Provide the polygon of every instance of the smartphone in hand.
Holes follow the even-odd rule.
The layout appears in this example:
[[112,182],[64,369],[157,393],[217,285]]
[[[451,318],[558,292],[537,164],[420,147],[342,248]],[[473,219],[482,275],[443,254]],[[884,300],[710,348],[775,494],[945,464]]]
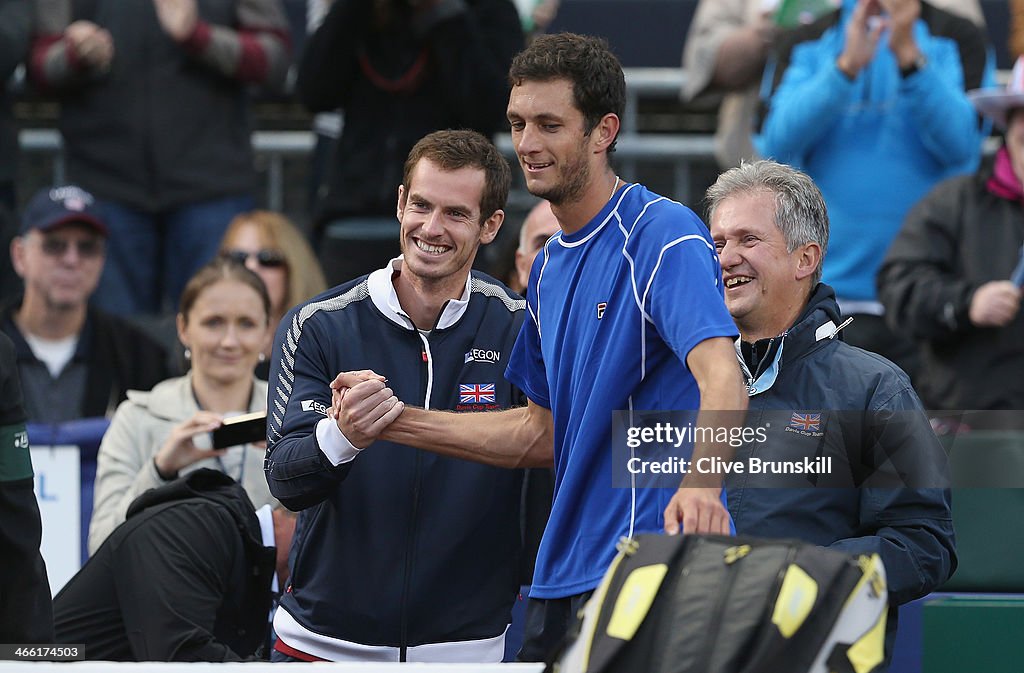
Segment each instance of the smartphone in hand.
[[226,418],[221,426],[211,431],[212,448],[219,449],[266,440],[266,417],[267,413],[265,410]]

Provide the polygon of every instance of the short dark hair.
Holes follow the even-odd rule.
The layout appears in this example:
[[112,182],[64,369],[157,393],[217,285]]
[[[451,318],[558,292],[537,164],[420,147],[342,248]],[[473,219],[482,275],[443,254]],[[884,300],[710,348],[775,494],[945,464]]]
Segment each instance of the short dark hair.
[[[514,87],[525,81],[545,82],[560,79],[568,80],[572,86],[575,105],[584,116],[585,132],[588,136],[606,114],[613,113],[622,119],[626,100],[626,86],[621,63],[611,51],[605,39],[569,33],[540,35],[514,58],[509,73],[510,84]],[[614,152],[616,140],[608,148],[609,153]]]
[[179,304],[179,311],[187,323],[189,314],[200,294],[209,287],[223,280],[236,280],[250,286],[259,296],[269,323],[271,307],[268,291],[261,278],[248,268],[236,261],[222,256],[218,256],[198,270],[188,281],[182,293]]
[[404,166],[403,187],[408,192],[413,171],[421,159],[428,159],[447,172],[467,167],[483,169],[485,175],[485,183],[480,203],[480,224],[495,212],[505,207],[511,183],[511,172],[508,163],[489,140],[479,132],[468,130],[442,130],[431,133],[419,140],[409,153]]

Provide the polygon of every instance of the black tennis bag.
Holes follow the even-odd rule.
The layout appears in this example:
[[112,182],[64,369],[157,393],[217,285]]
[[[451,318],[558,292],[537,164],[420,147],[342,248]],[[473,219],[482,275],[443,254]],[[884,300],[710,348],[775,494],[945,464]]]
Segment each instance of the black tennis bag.
[[887,594],[884,568],[879,556],[852,556],[799,541],[704,535],[670,536],[650,534],[619,542],[619,553],[581,613],[582,619],[564,652],[545,669],[551,673],[870,673],[883,663]]

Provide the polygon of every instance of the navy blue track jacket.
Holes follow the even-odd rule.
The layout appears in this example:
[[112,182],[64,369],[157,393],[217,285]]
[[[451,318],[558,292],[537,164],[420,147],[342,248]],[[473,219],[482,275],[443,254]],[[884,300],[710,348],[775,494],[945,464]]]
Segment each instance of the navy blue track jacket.
[[[952,575],[957,563],[946,458],[906,374],[886,359],[842,342],[835,333],[842,320],[832,287],[818,283],[802,315],[764,359],[777,357],[776,364],[747,385],[756,389],[749,399],[747,426],[767,428],[767,441],[739,448],[736,458],[744,462],[754,458],[797,462],[805,457],[832,456],[832,474],[771,476],[743,474],[727,476],[730,509],[738,534],[772,537],[793,537],[850,554],[879,554],[885,566],[891,608],[887,628],[887,656],[895,636],[897,606],[935,590]],[[855,474],[865,465],[889,466],[867,473],[859,488],[853,486]],[[892,467],[900,469],[903,486],[882,479],[871,484]],[[803,488],[786,487],[803,480]]]
[[321,448],[319,436],[333,424],[317,427],[331,403],[330,381],[341,371],[371,369],[384,376],[399,399],[410,405],[457,411],[500,410],[526,401],[502,376],[525,313],[525,302],[507,288],[481,273],[472,272],[462,301],[449,301],[430,333],[420,333],[399,307],[389,267],[335,288],[292,310],[283,320],[276,336],[271,369],[266,472],[272,494],[293,510],[301,510],[290,557],[291,579],[281,602],[289,625],[281,639],[296,650],[325,658],[343,658],[365,645],[398,648],[404,660],[407,648],[430,643],[502,639],[519,586],[521,470],[508,470],[441,456],[381,440],[336,467]]

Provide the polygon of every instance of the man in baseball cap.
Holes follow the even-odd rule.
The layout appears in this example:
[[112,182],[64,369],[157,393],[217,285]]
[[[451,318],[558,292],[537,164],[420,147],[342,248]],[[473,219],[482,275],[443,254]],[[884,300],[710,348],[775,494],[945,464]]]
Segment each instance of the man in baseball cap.
[[77,186],[58,186],[37,192],[23,211],[18,235],[11,243],[10,253],[14,269],[24,282],[24,293],[0,310],[0,329],[13,340],[23,389],[26,413],[30,422],[56,423],[79,418],[110,415],[129,389],[148,389],[168,375],[166,351],[136,327],[88,306],[104,266],[108,229],[93,209],[94,196]]
[[39,190],[24,209],[19,232],[22,236],[35,229],[45,232],[71,225],[78,225],[100,235],[104,240],[108,235],[108,229],[93,210],[94,198],[90,193],[76,186],[71,185]]

